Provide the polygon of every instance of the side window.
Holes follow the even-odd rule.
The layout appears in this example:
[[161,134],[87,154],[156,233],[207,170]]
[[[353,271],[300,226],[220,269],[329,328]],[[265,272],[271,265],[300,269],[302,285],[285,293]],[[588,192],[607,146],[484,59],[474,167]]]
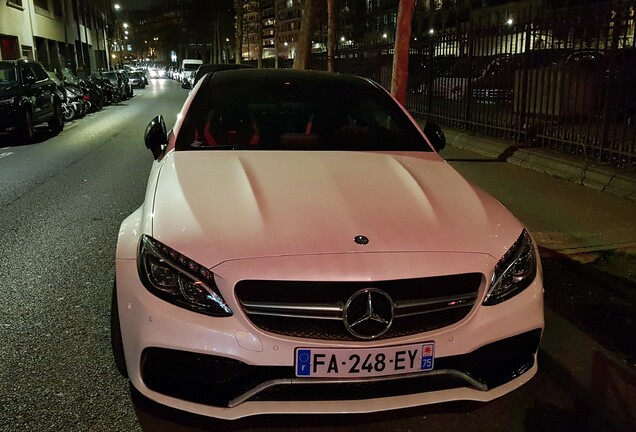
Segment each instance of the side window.
[[31,66],[33,67],[37,82],[38,81],[44,80],[48,78],[48,76],[41,65],[39,64],[32,64]]
[[370,98],[364,98],[360,104],[364,109],[364,116],[371,119],[371,124],[376,127],[380,127],[386,129],[396,132],[400,132],[400,127],[396,124],[391,115],[384,107],[380,105],[374,100]]
[[38,81],[37,75],[34,69],[31,64],[23,64],[21,68],[21,70],[22,78],[23,82],[27,82],[32,81],[30,82]]

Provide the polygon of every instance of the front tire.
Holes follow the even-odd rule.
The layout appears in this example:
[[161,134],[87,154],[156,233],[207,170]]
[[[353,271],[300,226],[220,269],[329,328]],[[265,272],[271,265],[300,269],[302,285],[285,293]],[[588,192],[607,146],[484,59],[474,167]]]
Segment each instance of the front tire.
[[104,98],[102,95],[98,95],[96,99],[95,98],[94,106],[93,106],[95,111],[100,111],[104,106]]
[[78,115],[76,110],[71,103],[66,103],[65,106],[63,113],[64,111],[64,120],[68,122],[74,120],[77,116]]
[[33,119],[31,110],[27,106],[23,112],[22,117],[18,126],[17,130],[18,140],[23,143],[29,143],[33,141],[35,134]]
[[121,335],[121,327],[119,317],[117,298],[116,281],[113,285],[111,304],[110,329],[111,329],[111,346],[116,367],[119,372],[123,377],[128,378],[128,375],[124,353],[123,343]]

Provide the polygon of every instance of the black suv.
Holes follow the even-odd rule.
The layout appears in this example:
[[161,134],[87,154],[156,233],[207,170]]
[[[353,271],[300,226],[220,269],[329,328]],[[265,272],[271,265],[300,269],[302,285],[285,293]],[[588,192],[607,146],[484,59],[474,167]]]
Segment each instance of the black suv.
[[64,119],[61,99],[55,83],[47,74],[41,64],[26,60],[0,61],[0,133],[7,132],[17,135],[18,139],[23,142],[30,142],[34,137],[34,127],[41,123],[47,122],[50,129],[56,134],[62,131],[64,124]]

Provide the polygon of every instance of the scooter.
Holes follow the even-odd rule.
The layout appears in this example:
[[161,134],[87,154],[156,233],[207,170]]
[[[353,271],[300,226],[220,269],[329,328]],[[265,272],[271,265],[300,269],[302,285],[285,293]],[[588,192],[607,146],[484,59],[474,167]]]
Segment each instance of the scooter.
[[65,93],[65,102],[62,104],[65,120],[70,121],[84,116],[87,111],[87,106],[84,99],[85,96],[79,87],[73,85],[64,81],[63,85]]

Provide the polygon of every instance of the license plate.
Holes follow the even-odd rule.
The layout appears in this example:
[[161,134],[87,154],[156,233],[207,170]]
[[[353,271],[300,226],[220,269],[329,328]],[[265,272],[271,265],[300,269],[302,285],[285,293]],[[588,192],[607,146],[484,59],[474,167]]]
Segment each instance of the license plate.
[[330,377],[334,378],[353,377],[382,376],[433,370],[434,360],[435,342],[429,342],[416,344],[399,346],[364,349],[310,348],[297,348],[295,352],[295,371],[297,377]]

